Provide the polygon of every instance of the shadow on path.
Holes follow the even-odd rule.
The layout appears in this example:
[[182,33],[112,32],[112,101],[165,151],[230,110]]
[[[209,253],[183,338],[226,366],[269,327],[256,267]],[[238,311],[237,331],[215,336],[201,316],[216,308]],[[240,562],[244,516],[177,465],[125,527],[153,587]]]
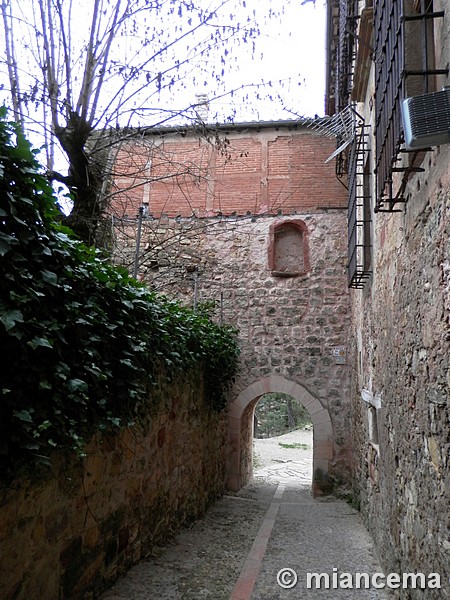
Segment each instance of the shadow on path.
[[[312,500],[309,486],[302,485],[294,479],[289,482],[284,476],[278,483],[272,474],[270,479],[255,477],[251,484],[234,494],[228,494],[214,504],[204,516],[187,529],[182,530],[172,545],[154,550],[153,555],[133,568],[100,598],[105,600],[268,600],[310,598],[357,598],[379,600],[389,597],[381,589],[324,589],[306,589],[306,572],[328,573],[332,583],[333,567],[339,573],[367,572],[371,575],[381,570],[373,554],[373,545],[357,511],[344,502],[330,497],[323,500]],[[294,570],[298,577],[297,585],[291,589],[282,589],[277,582],[277,572],[286,567]]]

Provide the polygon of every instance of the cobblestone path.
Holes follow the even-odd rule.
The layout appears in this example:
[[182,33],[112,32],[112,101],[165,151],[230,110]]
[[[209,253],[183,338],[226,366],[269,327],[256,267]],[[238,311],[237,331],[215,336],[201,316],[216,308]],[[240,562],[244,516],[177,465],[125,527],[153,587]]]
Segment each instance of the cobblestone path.
[[[102,600],[288,600],[313,598],[346,599],[357,598],[379,600],[389,598],[382,589],[325,589],[324,581],[319,589],[307,589],[307,572],[328,574],[331,587],[334,579],[344,573],[367,573],[371,575],[381,571],[373,552],[372,542],[360,519],[358,512],[344,502],[333,498],[313,500],[297,464],[290,461],[264,472],[238,493],[226,495],[208,510],[206,514],[191,527],[180,532],[173,544],[156,550],[153,555],[133,568],[102,596]],[[283,589],[277,582],[277,575],[282,568],[293,569],[286,576],[285,583],[289,582],[294,572],[298,579],[297,584],[290,589]]]

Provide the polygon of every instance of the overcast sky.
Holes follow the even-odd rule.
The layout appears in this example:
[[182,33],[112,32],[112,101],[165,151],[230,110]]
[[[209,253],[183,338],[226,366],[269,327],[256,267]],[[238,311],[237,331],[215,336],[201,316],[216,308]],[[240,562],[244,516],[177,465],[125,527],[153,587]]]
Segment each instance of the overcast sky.
[[[306,116],[323,115],[325,102],[325,47],[326,13],[324,0],[310,1],[303,5],[301,0],[285,5],[285,14],[281,22],[277,19],[273,20],[267,29],[268,33],[260,36],[256,41],[256,51],[252,53],[241,46],[240,71],[228,74],[229,80],[235,82],[235,87],[250,81],[269,80],[273,82],[274,95],[279,92],[284,101],[274,98],[273,102],[266,98],[266,93],[261,93],[262,99],[252,105],[240,104],[238,99],[227,98],[222,101],[224,114],[228,106],[232,105],[238,108],[237,121],[248,120],[274,120],[295,118],[295,114]],[[280,79],[284,81],[283,86],[276,83]]]
[[[184,50],[177,45],[173,56],[161,55],[158,69],[164,70],[169,62],[192,53],[197,58],[191,63],[189,59],[184,67],[185,76],[159,96],[155,84],[142,87],[143,98],[138,96],[134,106],[150,107],[148,112],[141,111],[141,116],[133,108],[128,112],[134,120],[126,122],[127,116],[121,113],[117,125],[151,126],[160,120],[159,111],[165,120],[165,109],[184,111],[187,106],[194,103],[196,94],[207,94],[209,98],[220,97],[210,103],[209,122],[226,122],[232,119],[236,122],[295,119],[300,116],[312,117],[324,115],[326,0],[250,0],[227,0],[218,18],[218,23],[227,25],[227,18],[232,25],[254,19],[262,33],[247,43],[239,42],[231,43],[223,65],[223,48],[218,48],[202,62],[196,51],[195,40],[188,39]],[[33,28],[20,30],[20,23],[32,19],[32,15],[37,6],[36,0],[20,0],[19,9],[21,16],[16,22],[16,36],[20,33],[21,39],[16,48],[22,85],[26,80],[26,74],[34,71],[30,64],[30,48],[35,46],[36,40]],[[79,65],[83,64],[83,49],[88,38],[93,0],[80,0],[71,4],[75,20],[73,41],[80,58]],[[129,57],[142,55],[134,49],[133,33],[116,38],[114,48],[115,56],[126,64]],[[33,144],[41,147],[43,138],[38,134],[43,122],[42,111],[29,102],[29,111],[35,110],[33,127],[27,129]],[[183,17],[167,16],[157,23],[150,20],[150,27],[178,31],[187,23],[184,13]],[[116,88],[109,80],[102,103],[108,103]],[[223,91],[265,83],[261,88],[251,87],[230,96]],[[1,65],[0,78],[8,88],[5,65]],[[73,82],[74,90],[82,80],[82,76],[75,76]],[[214,5],[212,0],[198,0],[204,6]],[[43,82],[39,69],[34,68],[38,81]],[[0,102],[7,96],[0,90]],[[217,74],[223,68],[223,74],[217,80]],[[276,16],[267,19],[273,10]],[[208,35],[208,29],[199,36]],[[153,19],[153,13],[149,13],[149,19]],[[176,124],[176,120],[164,124]]]

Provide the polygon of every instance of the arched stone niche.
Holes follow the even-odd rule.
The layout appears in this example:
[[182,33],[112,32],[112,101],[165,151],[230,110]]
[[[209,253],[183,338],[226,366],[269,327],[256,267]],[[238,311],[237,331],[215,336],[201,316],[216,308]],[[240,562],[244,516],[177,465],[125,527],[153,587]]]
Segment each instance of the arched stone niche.
[[305,275],[310,269],[308,241],[308,230],[306,225],[301,219],[295,219],[272,224],[269,233],[268,262],[269,269],[273,276],[284,277],[291,277]]

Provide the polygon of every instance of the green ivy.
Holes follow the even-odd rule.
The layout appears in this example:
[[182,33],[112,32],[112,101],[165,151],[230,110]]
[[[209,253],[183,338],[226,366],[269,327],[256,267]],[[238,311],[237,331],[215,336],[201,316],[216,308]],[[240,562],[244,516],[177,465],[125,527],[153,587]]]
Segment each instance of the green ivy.
[[15,124],[6,121],[6,109],[0,109],[0,238],[0,345],[3,357],[0,373],[0,462],[2,479],[17,475],[21,468],[37,462],[47,464],[53,448],[70,449],[81,454],[84,445],[95,431],[112,431],[135,422],[152,397],[152,391],[162,375],[169,379],[181,371],[200,367],[204,371],[207,397],[215,410],[220,411],[225,407],[227,391],[236,372],[239,355],[234,328],[213,324],[207,307],[194,312],[169,299],[151,291],[131,278],[125,270],[111,266],[97,251],[75,240],[71,232],[58,224],[59,213],[51,186],[43,174],[30,145]]

